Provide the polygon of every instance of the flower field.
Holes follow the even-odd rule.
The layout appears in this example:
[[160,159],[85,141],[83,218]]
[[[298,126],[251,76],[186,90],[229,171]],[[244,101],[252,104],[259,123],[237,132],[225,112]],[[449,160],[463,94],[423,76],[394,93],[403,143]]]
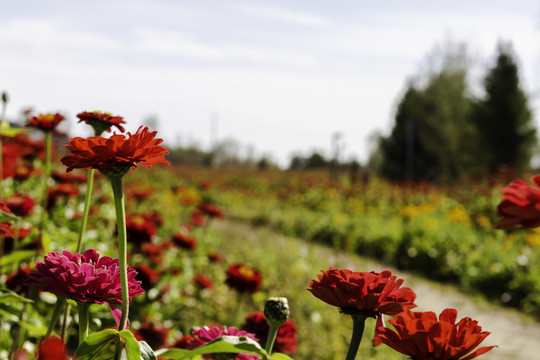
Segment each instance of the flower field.
[[[461,319],[458,309],[447,309],[440,313],[414,312],[416,294],[402,278],[382,269],[346,269],[347,264],[332,264],[332,254],[341,251],[374,259],[384,264],[485,296],[491,301],[517,308],[524,313],[540,319],[540,231],[525,228],[493,229],[501,219],[495,215],[505,181],[470,182],[448,187],[423,184],[403,185],[372,178],[357,182],[345,175],[331,182],[326,172],[295,172],[167,166],[166,151],[156,133],[142,126],[137,132],[101,137],[112,125],[122,131],[123,118],[85,111],[78,118],[95,129],[95,137],[67,139],[54,133],[55,126],[64,119],[59,114],[31,117],[28,125],[44,133],[44,142],[32,140],[23,132],[12,129],[2,139],[2,185],[0,195],[0,359],[122,359],[291,359],[402,359],[408,356],[418,359],[470,359],[491,350],[493,346],[478,346],[490,331],[468,317]],[[304,240],[281,244],[271,237],[256,238],[248,243],[219,231],[222,222],[251,224]],[[313,250],[312,244],[325,245],[328,252],[322,256]],[[515,216],[513,199],[506,208]]]

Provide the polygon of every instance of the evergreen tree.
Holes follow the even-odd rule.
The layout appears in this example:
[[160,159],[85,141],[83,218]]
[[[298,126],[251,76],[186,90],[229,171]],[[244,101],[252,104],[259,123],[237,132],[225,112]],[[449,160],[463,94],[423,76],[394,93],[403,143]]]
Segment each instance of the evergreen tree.
[[518,69],[509,44],[499,43],[496,64],[487,74],[484,81],[486,95],[484,99],[478,102],[475,109],[475,117],[479,131],[481,135],[482,157],[490,173],[496,173],[502,165],[506,165],[520,172],[528,168],[537,139],[536,130],[532,123],[532,115],[525,92],[520,88]]

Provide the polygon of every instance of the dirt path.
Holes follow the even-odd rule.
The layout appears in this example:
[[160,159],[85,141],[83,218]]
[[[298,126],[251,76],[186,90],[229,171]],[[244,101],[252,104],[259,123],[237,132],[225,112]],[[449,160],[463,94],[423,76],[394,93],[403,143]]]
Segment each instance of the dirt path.
[[[524,316],[517,311],[490,304],[483,300],[461,293],[453,287],[448,285],[443,285],[423,279],[415,275],[400,271],[363,257],[334,251],[324,246],[313,244],[305,244],[309,249],[310,254],[325,259],[328,264],[320,264],[321,268],[332,266],[354,269],[367,269],[378,271],[389,269],[400,277],[406,279],[406,285],[414,289],[418,296],[417,301],[418,307],[414,310],[423,311],[433,311],[439,314],[444,308],[454,308],[458,310],[458,318],[468,316],[478,321],[483,330],[492,332],[481,345],[498,345],[499,347],[483,355],[478,359],[487,360],[540,360],[540,324],[532,319]],[[248,242],[255,242],[261,235],[262,231],[267,238],[270,231],[266,229],[256,229],[241,223],[231,223],[226,221],[214,223],[216,230],[225,234],[232,232],[237,240],[241,240]],[[297,246],[298,242],[305,243],[301,240],[276,234],[272,234],[273,242],[276,248],[290,248],[293,243]]]

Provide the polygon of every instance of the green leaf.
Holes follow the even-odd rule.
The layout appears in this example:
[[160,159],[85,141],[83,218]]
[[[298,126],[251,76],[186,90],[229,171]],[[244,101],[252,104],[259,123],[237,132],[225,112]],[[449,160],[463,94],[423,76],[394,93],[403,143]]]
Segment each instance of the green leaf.
[[182,358],[188,351],[189,350],[185,349],[172,348],[170,349],[160,349],[155,352],[155,355],[161,358],[175,360]]
[[41,237],[41,241],[43,249],[45,249],[45,251],[50,251],[50,235],[45,231],[44,230]]
[[120,337],[124,340],[124,345],[123,345],[126,350],[127,360],[141,360],[141,352],[139,343],[134,336],[129,330],[123,330],[119,332]]
[[1,304],[0,302],[0,317],[11,320],[11,321],[15,321],[19,319],[21,314],[21,309],[15,307],[11,305],[5,304]]
[[14,264],[18,265],[21,262],[25,260],[31,260],[35,254],[35,250],[18,250],[6,255],[5,255],[0,258],[0,267],[2,267],[8,265]]
[[45,336],[47,332],[47,328],[43,326],[38,325],[24,321],[19,321],[18,324],[24,328],[28,330],[28,334],[33,337],[41,337]]
[[144,341],[139,341],[141,356],[141,360],[157,360],[156,354],[154,352],[148,344]]
[[115,343],[119,336],[118,330],[108,329],[90,335],[82,342],[76,350],[74,355],[77,360],[109,360],[114,358],[115,350]]
[[0,222],[5,222],[20,219],[16,215],[5,212],[0,210]]
[[6,291],[2,289],[1,291],[0,289],[0,303],[16,303],[20,302],[33,303],[33,300],[28,299],[17,294],[11,291]]
[[259,344],[259,343],[252,339],[247,337],[227,336],[224,336],[217,338],[206,344],[195,349],[185,352],[181,357],[169,357],[170,359],[179,360],[183,360],[192,359],[196,356],[204,354],[219,353],[238,353],[258,355],[266,359],[268,358],[268,354]]
[[272,360],[293,360],[292,358],[285,354],[281,353],[272,353],[271,357],[269,358]]

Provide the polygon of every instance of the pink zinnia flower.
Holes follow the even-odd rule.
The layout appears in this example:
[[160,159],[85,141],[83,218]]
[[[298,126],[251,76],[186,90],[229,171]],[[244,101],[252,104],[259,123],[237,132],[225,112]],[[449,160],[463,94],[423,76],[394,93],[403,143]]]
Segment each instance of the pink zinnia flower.
[[[56,295],[86,303],[97,303],[122,304],[119,264],[119,260],[106,256],[101,257],[94,249],[89,249],[83,254],[74,254],[64,250],[62,254],[55,252],[50,252],[44,257],[44,261],[36,264],[36,271],[29,274],[29,279],[25,281],[26,285],[32,286],[42,291],[50,292]],[[135,280],[137,272],[133,269],[128,267],[127,272],[128,281],[129,299],[144,292],[139,281]]]
[[[254,334],[232,327],[220,326],[219,325],[210,327],[204,326],[192,331],[193,338],[189,344],[190,349],[195,349],[213,340],[222,336],[235,336],[239,337],[244,336],[252,339],[258,342],[259,341]],[[235,358],[237,360],[258,360],[260,356],[247,354],[237,354]],[[206,354],[202,355],[203,359],[218,359],[217,354]]]

